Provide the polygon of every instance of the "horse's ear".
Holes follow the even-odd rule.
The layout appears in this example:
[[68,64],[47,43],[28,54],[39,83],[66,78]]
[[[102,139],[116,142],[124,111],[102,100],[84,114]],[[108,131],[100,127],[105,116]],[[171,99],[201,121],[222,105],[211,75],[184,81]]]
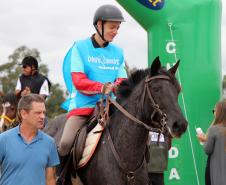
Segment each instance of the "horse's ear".
[[159,70],[161,67],[161,63],[159,59],[159,56],[157,56],[154,60],[151,66],[151,74],[152,76],[156,74]]
[[175,75],[179,65],[180,61],[179,59],[176,64],[168,70],[171,74]]

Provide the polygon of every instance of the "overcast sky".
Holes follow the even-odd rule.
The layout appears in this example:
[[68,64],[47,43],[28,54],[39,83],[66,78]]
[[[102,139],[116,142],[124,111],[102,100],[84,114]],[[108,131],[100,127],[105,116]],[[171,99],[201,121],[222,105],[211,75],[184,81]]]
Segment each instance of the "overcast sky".
[[[0,64],[7,62],[8,55],[12,54],[15,49],[23,45],[27,46],[29,48],[35,48],[40,51],[42,62],[47,63],[50,70],[49,76],[51,81],[58,82],[63,85],[63,79],[61,69],[63,59],[67,51],[75,40],[85,38],[91,35],[94,31],[92,24],[93,14],[98,7],[103,4],[115,4],[122,10],[127,23],[122,24],[118,35],[114,41],[123,48],[127,59],[131,67],[144,68],[147,66],[147,42],[146,33],[123,9],[115,0],[82,0],[22,0],[0,0]],[[226,48],[226,3],[223,2],[222,29],[222,48]],[[222,52],[223,73],[226,74],[226,53]],[[134,44],[127,41],[132,39]]]

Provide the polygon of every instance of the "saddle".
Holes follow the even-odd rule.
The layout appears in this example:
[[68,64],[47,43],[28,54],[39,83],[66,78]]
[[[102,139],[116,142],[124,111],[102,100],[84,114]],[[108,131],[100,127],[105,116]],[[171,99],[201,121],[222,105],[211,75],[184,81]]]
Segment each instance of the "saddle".
[[83,156],[83,152],[86,144],[86,139],[89,132],[97,125],[97,121],[95,117],[93,117],[88,121],[89,123],[88,125],[86,124],[77,132],[75,140],[72,148],[70,154],[64,157],[59,157],[63,159],[61,159],[61,163],[62,165],[59,170],[59,175],[57,179],[57,185],[72,185],[71,182],[71,178],[77,178],[77,170],[79,167],[79,162]]
[[[103,102],[97,102],[93,115],[88,119],[87,124],[84,124],[84,126],[78,130],[77,134],[76,135],[74,143],[71,151],[69,157],[67,157],[67,161],[65,163],[58,179],[59,183],[59,185],[67,185],[64,183],[65,179],[65,178],[68,174],[68,168],[72,169],[71,163],[73,163],[73,171],[71,175],[75,178],[76,177],[77,169],[82,167],[86,165],[91,158],[95,150],[104,129],[103,125],[99,123],[102,118],[103,118],[104,112]],[[85,147],[90,148],[84,151]],[[92,137],[92,135],[95,135],[95,138]],[[90,143],[91,140],[91,145]]]
[[74,168],[75,170],[78,169],[78,165],[80,160],[81,160],[86,143],[87,136],[90,131],[96,126],[98,122],[96,118],[96,117],[92,118],[91,119],[88,124],[88,125],[86,124],[78,131],[76,136],[72,150],[72,155]]

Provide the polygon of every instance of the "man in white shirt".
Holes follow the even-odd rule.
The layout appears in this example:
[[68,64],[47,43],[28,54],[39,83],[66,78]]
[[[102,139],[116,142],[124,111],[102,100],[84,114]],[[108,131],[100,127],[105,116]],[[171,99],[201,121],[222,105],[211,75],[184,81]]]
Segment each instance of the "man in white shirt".
[[28,57],[25,57],[20,65],[22,65],[22,73],[19,78],[17,82],[15,93],[18,97],[20,95],[22,96],[27,95],[31,93],[40,94],[45,98],[50,95],[49,94],[50,87],[51,85],[47,77],[46,77],[38,72],[38,64],[37,59],[31,56],[26,56]]

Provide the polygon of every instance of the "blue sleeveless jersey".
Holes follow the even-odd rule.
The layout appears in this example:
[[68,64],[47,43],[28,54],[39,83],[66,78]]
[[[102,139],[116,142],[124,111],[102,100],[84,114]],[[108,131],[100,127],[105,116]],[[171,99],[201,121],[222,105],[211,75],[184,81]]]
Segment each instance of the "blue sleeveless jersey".
[[86,38],[88,39],[75,42],[68,52],[64,59],[63,66],[63,73],[66,86],[71,96],[60,106],[69,111],[76,108],[91,108],[95,107],[96,103],[100,98],[102,94],[91,95],[93,96],[87,96],[77,91],[73,84],[71,74],[73,72],[80,72],[85,73],[90,80],[103,83],[112,82],[112,83],[118,78],[126,78],[127,76],[125,68],[124,58],[122,49],[118,47],[113,44],[109,43],[107,47],[101,48],[94,48],[94,47],[90,38]]

